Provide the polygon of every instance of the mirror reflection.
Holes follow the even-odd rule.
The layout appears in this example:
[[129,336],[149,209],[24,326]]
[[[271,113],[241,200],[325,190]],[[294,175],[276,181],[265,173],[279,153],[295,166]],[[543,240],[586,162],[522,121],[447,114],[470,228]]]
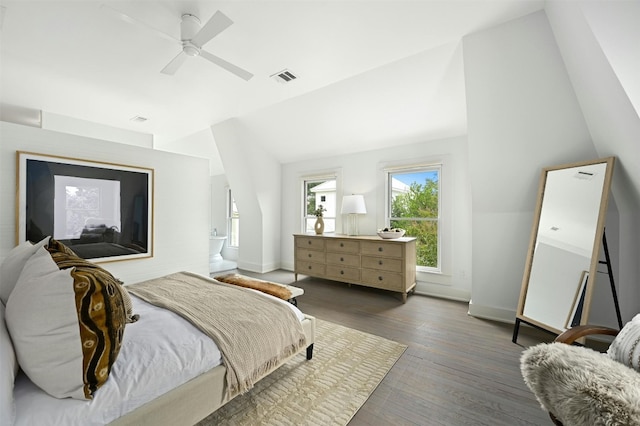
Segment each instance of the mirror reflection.
[[606,163],[602,163],[548,172],[531,270],[528,289],[523,312],[524,316],[534,318],[559,330],[567,329],[568,317],[577,294],[583,272],[590,270],[591,258],[597,226],[600,203],[606,167]]

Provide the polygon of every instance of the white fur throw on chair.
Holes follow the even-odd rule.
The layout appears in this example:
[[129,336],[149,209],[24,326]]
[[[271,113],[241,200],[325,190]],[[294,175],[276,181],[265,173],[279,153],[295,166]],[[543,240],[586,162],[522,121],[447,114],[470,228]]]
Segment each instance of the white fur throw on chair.
[[606,355],[584,347],[573,346],[563,343],[537,344],[525,350],[521,358],[521,371],[525,382],[534,394],[544,409],[550,412],[566,426],[601,425],[640,425],[640,373],[622,364],[611,359]]

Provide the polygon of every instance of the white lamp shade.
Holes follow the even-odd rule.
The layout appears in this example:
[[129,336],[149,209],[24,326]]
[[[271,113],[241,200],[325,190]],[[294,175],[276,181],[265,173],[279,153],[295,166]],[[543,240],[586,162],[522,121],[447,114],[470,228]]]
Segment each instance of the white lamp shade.
[[366,214],[366,207],[363,195],[348,195],[343,197],[341,210],[341,214]]

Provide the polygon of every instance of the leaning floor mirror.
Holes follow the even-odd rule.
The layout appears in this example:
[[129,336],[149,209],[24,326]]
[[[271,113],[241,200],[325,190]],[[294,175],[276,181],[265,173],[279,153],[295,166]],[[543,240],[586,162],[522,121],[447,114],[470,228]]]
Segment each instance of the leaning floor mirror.
[[541,174],[537,202],[523,277],[513,336],[515,344],[521,322],[559,335],[573,325],[584,324],[588,319],[604,233],[604,228],[615,157],[609,157],[592,161],[568,164],[545,168]]

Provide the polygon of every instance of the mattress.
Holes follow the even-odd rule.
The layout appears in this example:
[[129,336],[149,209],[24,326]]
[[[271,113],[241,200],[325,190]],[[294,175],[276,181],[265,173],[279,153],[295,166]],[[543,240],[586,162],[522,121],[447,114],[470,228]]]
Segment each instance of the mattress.
[[[221,364],[221,355],[214,342],[183,318],[169,311],[150,304],[132,295],[134,313],[140,314],[139,322],[126,325],[123,343],[119,356],[112,368],[109,380],[97,391],[93,400],[58,399],[50,396],[36,386],[21,372],[16,379],[14,393],[16,408],[16,426],[29,425],[104,425],[128,413]],[[300,320],[305,316],[293,305],[280,301],[292,309]]]

